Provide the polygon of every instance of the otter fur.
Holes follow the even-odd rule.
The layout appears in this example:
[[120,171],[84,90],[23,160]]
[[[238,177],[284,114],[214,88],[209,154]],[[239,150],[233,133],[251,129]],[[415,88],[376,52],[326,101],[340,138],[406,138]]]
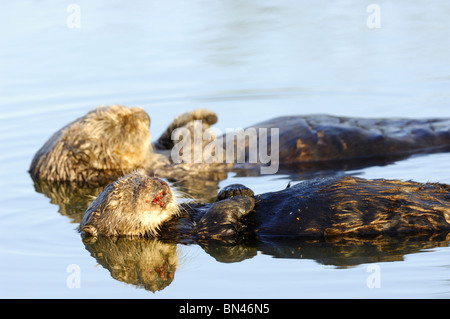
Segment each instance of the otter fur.
[[[224,188],[219,194],[216,203],[186,203],[176,204],[172,193],[168,191],[168,185],[161,180],[136,173],[133,173],[109,185],[105,189],[87,210],[80,225],[80,231],[89,236],[118,236],[125,235],[154,236],[165,239],[236,241],[240,238],[291,237],[369,236],[374,235],[446,231],[450,230],[450,186],[436,183],[420,183],[409,181],[387,180],[369,180],[352,177],[318,179],[302,182],[280,191],[254,195],[252,190],[242,185],[236,184]],[[170,195],[160,206],[161,193]]]
[[166,177],[177,176],[184,176],[193,172],[209,171],[211,180],[223,178],[223,171],[227,171],[227,164],[193,164],[187,165],[183,164],[175,165],[171,162],[170,152],[155,149],[168,143],[167,139],[175,128],[185,126],[189,129],[193,120],[202,120],[202,129],[205,130],[218,119],[213,112],[201,109],[186,113],[177,117],[153,146],[149,130],[150,118],[146,112],[140,107],[127,107],[119,105],[105,107],[103,106],[90,111],[85,115],[68,124],[54,134],[50,138],[36,153],[31,163],[29,171],[32,178],[52,182],[75,182],[85,185],[92,186],[104,185],[137,169],[143,169],[149,174],[158,174]]
[[94,182],[100,182],[117,178],[135,169],[141,168],[151,160],[151,141],[149,129],[150,119],[146,112],[141,108],[129,108],[115,105],[110,107],[101,107],[93,110],[57,131],[42,147],[35,155],[30,166],[30,174],[36,178],[53,182],[57,181]]
[[[170,152],[173,147],[172,132],[177,128],[184,127],[190,131],[194,130],[193,120],[202,120],[202,133],[217,122],[217,115],[213,112],[203,109],[184,113],[177,117],[160,137],[152,144],[149,130],[150,118],[142,108],[113,105],[109,107],[101,107],[93,110],[59,130],[38,150],[31,163],[29,171],[33,178],[53,182],[68,181],[100,185],[105,185],[136,169],[143,169],[150,175],[157,175],[165,178],[182,179],[189,176],[196,181],[200,175],[208,181],[226,179],[226,172],[232,169],[234,163],[219,162],[209,163],[173,163]],[[251,127],[256,128],[279,128],[279,165],[341,161],[348,161],[348,159],[385,157],[395,154],[409,154],[422,151],[440,150],[450,145],[450,119],[429,119],[419,120],[397,119],[365,119],[338,117],[322,115],[294,116],[275,118]],[[238,149],[236,155],[242,148],[248,153],[249,144],[235,145]],[[273,152],[270,148],[273,143],[268,143],[268,152]],[[269,129],[267,139],[273,138]],[[210,141],[202,141],[204,147]],[[227,141],[224,135],[221,141]]]
[[94,236],[99,233],[109,236],[115,236],[124,235],[141,237],[145,235],[155,236],[159,228],[165,221],[178,215],[178,205],[168,184],[164,181],[157,178],[150,178],[146,175],[133,172],[108,185],[93,202],[89,207],[81,222],[80,229],[84,232]]

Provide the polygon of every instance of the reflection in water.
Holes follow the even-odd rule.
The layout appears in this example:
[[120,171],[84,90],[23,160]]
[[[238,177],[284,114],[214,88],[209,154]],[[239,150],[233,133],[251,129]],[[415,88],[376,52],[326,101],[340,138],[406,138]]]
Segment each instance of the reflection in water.
[[216,242],[204,243],[200,244],[204,250],[218,261],[226,263],[237,262],[254,257],[259,252],[277,258],[310,259],[324,265],[330,265],[344,268],[366,263],[397,261],[403,260],[404,255],[418,252],[423,249],[429,249],[439,247],[447,247],[450,241],[450,232],[441,232],[439,233],[431,233],[410,235],[392,236],[382,235],[368,238],[354,237],[345,237],[325,239],[271,239],[267,238],[247,243],[242,243],[235,245],[227,245]]
[[163,289],[169,285],[173,281],[175,272],[178,264],[178,251],[176,243],[164,243],[156,239],[140,239],[118,238],[111,238],[102,236],[97,238],[88,237],[83,239],[86,248],[97,261],[97,262],[110,271],[111,275],[114,279],[146,289],[155,292]]
[[356,266],[360,264],[395,261],[399,261],[403,260],[403,256],[407,254],[417,253],[423,249],[430,249],[438,247],[447,247],[450,242],[450,232],[440,232],[438,233],[431,233],[391,236],[381,235],[369,238],[347,237],[340,238],[297,241],[266,241],[256,244],[257,249],[263,253],[278,258],[290,258],[311,259],[323,265],[330,265],[343,268],[347,267]]
[[52,204],[59,205],[59,212],[63,215],[69,217],[74,223],[80,223],[85,211],[92,202],[101,192],[105,188],[102,186],[93,188],[81,187],[75,183],[65,182],[57,183],[53,183],[37,179],[33,179],[35,188],[36,191],[43,194],[50,199]]
[[[228,263],[238,262],[255,257],[258,251],[276,258],[305,259],[310,259],[324,265],[331,265],[341,268],[345,268],[367,263],[395,261],[403,260],[405,254],[417,253],[423,249],[448,246],[450,239],[449,233],[441,233],[437,234],[418,234],[411,236],[403,236],[395,237],[381,236],[373,238],[342,238],[334,240],[259,241],[257,242],[233,245],[221,244],[217,242],[204,243],[200,244],[205,251],[219,262]],[[114,239],[102,236],[97,238],[87,237],[82,240],[86,248],[91,254],[104,268],[109,270],[114,279],[154,292],[164,289],[173,282],[180,258],[180,251],[176,242],[166,242],[155,238],[139,239],[122,238]]]

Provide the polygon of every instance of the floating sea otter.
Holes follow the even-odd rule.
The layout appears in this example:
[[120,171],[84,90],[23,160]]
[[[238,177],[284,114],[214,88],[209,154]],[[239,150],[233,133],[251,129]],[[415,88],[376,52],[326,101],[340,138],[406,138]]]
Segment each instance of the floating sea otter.
[[184,239],[198,241],[206,240],[233,241],[240,237],[309,237],[364,236],[384,234],[414,233],[450,230],[450,186],[444,184],[407,182],[391,180],[371,180],[349,177],[318,179],[302,182],[281,191],[254,196],[253,191],[242,185],[231,185],[220,191],[216,202],[207,204],[177,203],[174,195],[168,184],[159,178],[154,178],[137,173],[131,173],[108,185],[87,210],[80,225],[80,229],[85,235],[96,236],[116,236],[159,237],[165,239]]
[[[175,143],[171,138],[175,129],[182,128],[194,131],[194,121],[202,120],[201,129],[204,133],[209,127],[217,122],[217,116],[212,112],[202,109],[182,114],[176,118],[159,139],[152,144],[149,130],[150,118],[142,108],[132,108],[116,106],[102,107],[95,109],[56,132],[35,155],[30,166],[30,173],[33,178],[49,181],[71,181],[104,185],[136,169],[142,168],[150,175],[179,179],[191,175],[196,183],[201,176],[206,180],[220,180],[226,178],[226,172],[233,168],[233,163],[218,160],[214,163],[173,163],[170,152]],[[278,156],[271,161],[279,161],[276,165],[307,163],[326,163],[357,158],[365,159],[441,149],[450,145],[450,119],[409,120],[405,119],[366,119],[335,117],[322,115],[312,116],[300,116],[280,117],[252,126],[256,128],[279,128]],[[248,142],[235,146],[248,153]],[[274,152],[269,142],[267,152]],[[268,129],[268,141],[273,137]],[[202,141],[204,147],[211,141]]]
[[[30,173],[33,178],[52,182],[67,181],[100,185],[114,180],[136,169],[146,169],[150,173],[159,173],[170,165],[170,169],[164,175],[181,171],[185,174],[189,173],[183,165],[171,165],[170,158],[164,151],[157,152],[153,149],[149,130],[150,118],[142,108],[135,107],[131,108],[115,105],[110,107],[100,107],[89,112],[84,116],[70,123],[55,133],[34,156],[30,168]],[[205,128],[217,121],[215,114],[205,110],[197,110],[186,115],[178,117],[167,130],[171,130],[173,125],[179,127],[197,119],[202,119]],[[194,164],[195,171],[199,172],[205,169],[202,164]],[[212,165],[208,165],[208,171],[214,170]]]

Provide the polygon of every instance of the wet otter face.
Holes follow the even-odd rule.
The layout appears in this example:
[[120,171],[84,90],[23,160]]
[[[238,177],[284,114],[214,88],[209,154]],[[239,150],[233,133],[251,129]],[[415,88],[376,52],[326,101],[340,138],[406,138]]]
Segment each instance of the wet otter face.
[[178,214],[178,206],[172,191],[166,182],[158,178],[153,178],[137,172],[133,172],[108,185],[87,210],[80,225],[80,229],[87,234],[94,235],[103,234],[109,236],[131,235],[132,236],[156,236],[159,228],[164,222]]
[[168,207],[166,206],[174,201],[173,194],[168,184],[164,181],[158,178],[145,177],[138,181],[137,180],[133,192],[133,199],[135,203],[136,209],[139,211],[162,211]]

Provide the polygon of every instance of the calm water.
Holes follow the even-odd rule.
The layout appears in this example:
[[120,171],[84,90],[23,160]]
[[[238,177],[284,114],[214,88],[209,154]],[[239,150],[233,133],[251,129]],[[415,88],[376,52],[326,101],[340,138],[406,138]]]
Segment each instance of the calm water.
[[[85,245],[76,231],[77,220],[70,212],[83,213],[70,198],[55,200],[37,190],[27,171],[33,155],[54,131],[93,108],[103,104],[139,105],[146,109],[152,118],[151,133],[156,138],[174,117],[184,111],[202,107],[215,111],[219,117],[218,129],[244,127],[278,115],[324,113],[336,115],[378,117],[450,117],[450,3],[446,1],[376,1],[381,11],[381,28],[371,29],[367,25],[369,1],[163,1],[137,1],[131,6],[105,1],[3,1],[0,5],[0,149],[0,288],[0,297],[51,298],[400,298],[450,298],[450,247],[447,238],[411,238],[401,241],[338,243],[297,243],[265,247],[205,248],[195,245],[179,247],[150,242]],[[450,154],[442,153],[415,157],[394,163],[343,172],[367,178],[397,178],[450,183]],[[245,183],[257,193],[281,189],[291,180],[297,181],[310,175],[297,173],[255,177],[237,177],[233,172],[220,186],[236,182]],[[67,7],[74,2],[80,10],[80,28],[69,28]],[[145,279],[143,273],[125,267],[127,260],[137,269],[165,267],[158,278]],[[117,255],[123,261],[107,265],[108,251],[119,250],[122,244],[128,247],[129,255]],[[372,274],[379,274],[379,286],[370,289]],[[90,251],[103,251],[103,257],[93,258]],[[162,251],[167,252],[168,261],[160,260]],[[70,281],[78,273],[79,282]]]

